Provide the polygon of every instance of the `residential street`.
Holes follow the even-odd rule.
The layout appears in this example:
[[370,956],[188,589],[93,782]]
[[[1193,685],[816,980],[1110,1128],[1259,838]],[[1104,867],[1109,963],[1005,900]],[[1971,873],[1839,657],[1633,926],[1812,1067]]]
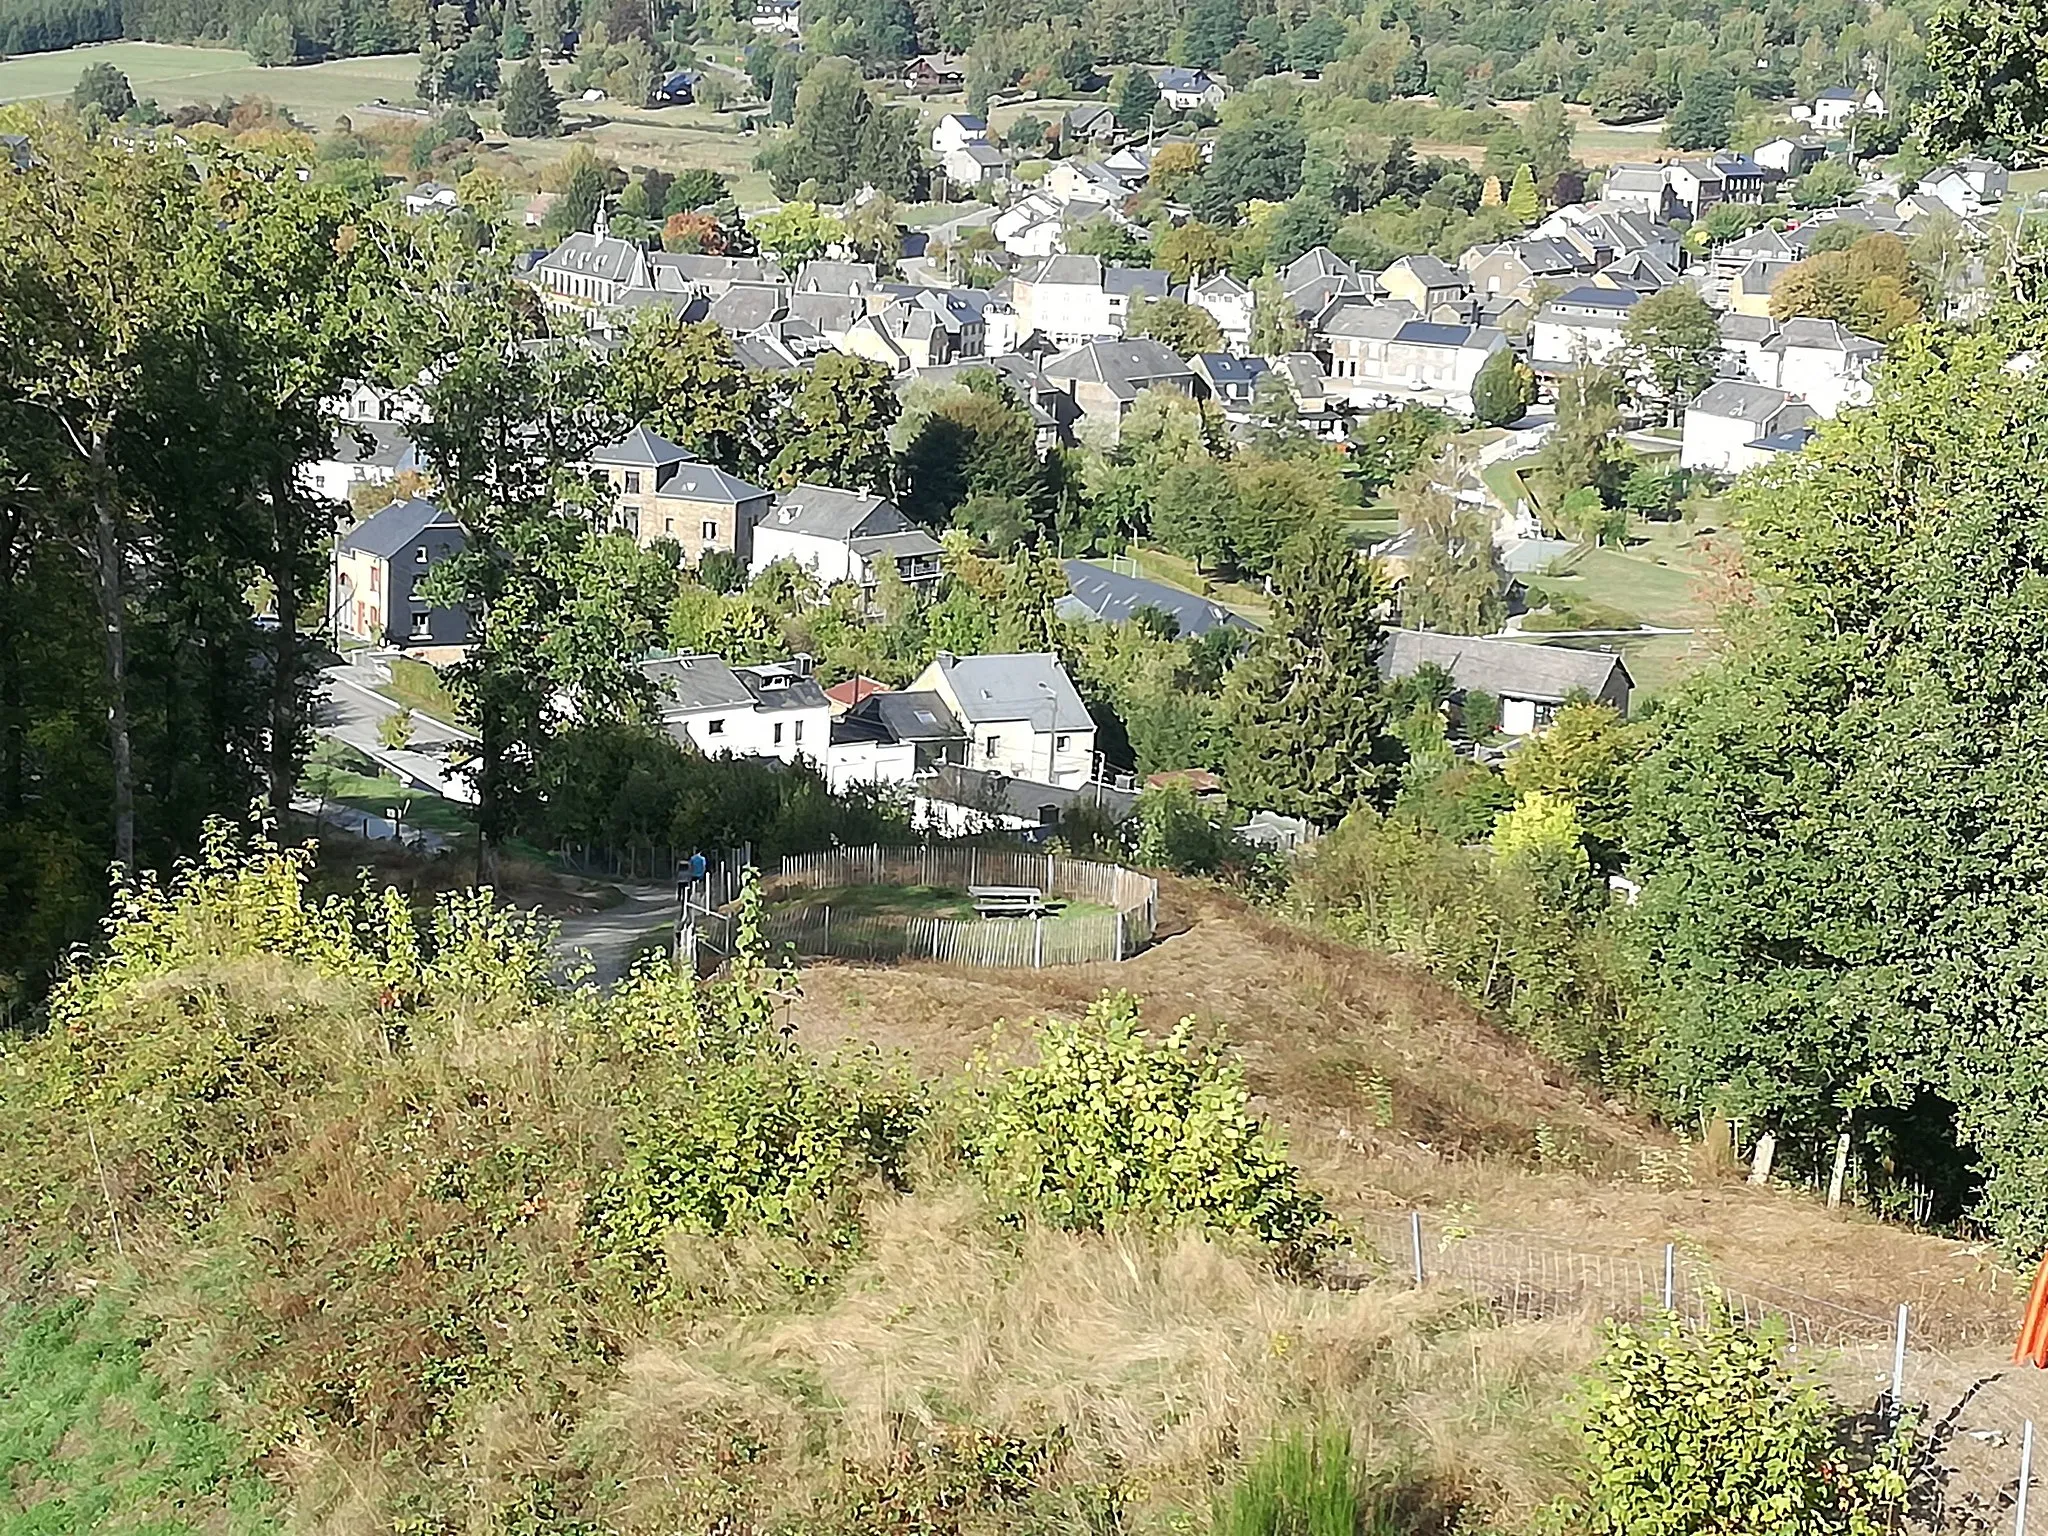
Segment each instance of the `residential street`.
[[470,739],[461,729],[413,711],[414,731],[410,746],[395,751],[384,746],[378,737],[379,722],[400,712],[401,706],[375,689],[386,679],[372,664],[345,661],[323,670],[315,721],[320,732],[363,754],[406,782],[464,804],[474,803],[474,792],[466,776],[456,771],[448,760],[448,750]]

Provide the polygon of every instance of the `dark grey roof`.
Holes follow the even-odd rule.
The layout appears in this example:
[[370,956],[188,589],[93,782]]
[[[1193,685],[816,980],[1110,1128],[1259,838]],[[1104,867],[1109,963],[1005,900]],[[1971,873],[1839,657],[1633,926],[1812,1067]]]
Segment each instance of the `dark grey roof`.
[[425,498],[412,497],[396,501],[360,524],[341,539],[340,549],[358,551],[388,559],[416,544],[430,527],[452,528],[459,534],[460,526],[453,517]]
[[560,244],[536,264],[542,270],[556,270],[618,282],[630,281],[641,269],[647,255],[638,245],[623,239],[580,231],[568,234]]
[[1789,348],[1824,350],[1848,355],[1875,356],[1884,351],[1881,343],[1849,331],[1836,321],[1804,316],[1787,318],[1764,345],[1762,350],[1781,353]]
[[914,558],[920,556],[936,556],[943,553],[944,545],[926,530],[912,526],[858,535],[848,541],[850,549],[865,558],[885,554],[897,559]]
[[1597,310],[1618,312],[1628,310],[1640,301],[1641,295],[1632,290],[1608,288],[1589,284],[1573,288],[1551,301],[1557,307],[1583,307]]
[[1254,627],[1248,621],[1204,597],[1146,579],[1125,575],[1087,561],[1072,558],[1062,563],[1071,593],[1059,605],[1063,616],[1088,618],[1111,623],[1129,622],[1142,609],[1155,609],[1176,619],[1181,635],[1199,636],[1224,627],[1246,629]]
[[788,290],[780,284],[747,283],[735,282],[711,303],[708,318],[729,333],[742,333],[758,329],[781,317],[788,310],[790,302]]
[[1257,358],[1240,358],[1230,353],[1220,352],[1199,353],[1188,359],[1189,367],[1215,385],[1231,385],[1249,389],[1270,370],[1265,360]]
[[1169,379],[1192,378],[1191,372],[1177,354],[1156,339],[1140,337],[1114,341],[1093,342],[1048,361],[1043,369],[1047,378],[1103,383],[1119,394],[1135,395],[1147,385]]
[[1094,723],[1057,656],[1050,653],[1017,653],[960,657],[941,655],[936,664],[958,703],[959,710],[970,723],[1026,720],[1037,730],[1081,731],[1094,729]]
[[591,463],[603,466],[658,468],[686,460],[689,456],[685,449],[644,426],[637,426],[622,439],[593,451],[590,456]]
[[752,707],[754,695],[721,657],[703,655],[654,658],[642,663],[642,671],[657,687],[664,716],[717,708]]
[[1119,819],[1129,816],[1137,801],[1135,793],[1097,784],[1065,788],[943,762],[916,784],[915,793],[924,798],[1051,826],[1068,807],[1078,804],[1097,806]]
[[332,459],[350,465],[365,465],[400,472],[419,469],[420,463],[416,448],[401,422],[376,420],[372,421],[348,421],[336,429]]
[[1633,682],[1620,655],[1485,637],[1468,637],[1402,629],[1390,629],[1380,659],[1381,672],[1392,679],[1410,676],[1426,663],[1448,670],[1459,689],[1477,689],[1499,697],[1558,703],[1577,690],[1599,699],[1619,676],[1623,704]]
[[1102,287],[1105,293],[1162,298],[1166,297],[1171,285],[1170,274],[1159,269],[1111,266],[1102,272]]
[[1393,339],[1400,342],[1438,346],[1462,347],[1472,344],[1479,333],[1471,326],[1440,324],[1412,319],[1402,324]]
[[1800,426],[1753,440],[1745,446],[1770,452],[1795,454],[1802,451],[1816,434],[1810,426]]
[[1766,341],[1776,332],[1776,322],[1767,317],[1748,315],[1728,310],[1717,317],[1717,327],[1724,342],[1744,342],[1761,343]]
[[848,711],[842,719],[866,730],[866,739],[884,739],[896,742],[913,742],[964,739],[965,731],[939,693],[905,690],[871,693]]
[[1773,421],[1791,400],[1785,392],[1765,385],[1735,380],[1723,380],[1710,386],[1691,402],[1687,411],[1697,411],[1705,415],[1752,422],[1760,425]]
[[736,679],[751,697],[756,708],[765,713],[809,708],[829,709],[830,704],[822,688],[809,673],[787,662],[736,667],[731,669]]
[[1392,265],[1405,268],[1429,288],[1446,287],[1464,288],[1470,285],[1465,275],[1451,268],[1437,257],[1426,253],[1406,255]]

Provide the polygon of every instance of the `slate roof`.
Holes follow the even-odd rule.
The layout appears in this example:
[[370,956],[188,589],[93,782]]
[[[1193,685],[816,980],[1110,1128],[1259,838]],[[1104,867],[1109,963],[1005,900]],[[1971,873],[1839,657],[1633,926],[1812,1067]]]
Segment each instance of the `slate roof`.
[[396,501],[360,524],[343,537],[339,546],[342,550],[358,551],[387,559],[417,544],[424,533],[431,527],[461,528],[455,519],[426,498],[412,497]]
[[1413,675],[1423,664],[1434,664],[1447,670],[1460,690],[1477,689],[1499,697],[1542,702],[1560,702],[1577,690],[1598,698],[1619,673],[1624,699],[1633,682],[1620,655],[1486,637],[1466,637],[1403,629],[1390,629],[1379,662],[1382,673],[1392,679]]
[[1640,295],[1630,289],[1608,288],[1595,285],[1581,285],[1561,294],[1546,307],[1564,309],[1580,307],[1618,315],[1634,307],[1640,300]]
[[1227,352],[1216,351],[1196,354],[1188,359],[1189,368],[1217,388],[1229,387],[1249,392],[1270,369],[1266,362],[1259,358],[1241,358]]
[[1793,317],[1782,322],[1777,331],[1763,346],[1763,350],[1777,352],[1795,348],[1831,351],[1849,355],[1876,356],[1884,350],[1882,343],[1849,331],[1837,322],[1809,317]]
[[680,446],[644,426],[637,426],[618,441],[593,451],[589,462],[603,466],[658,468],[686,460],[690,455]]
[[1169,273],[1159,269],[1111,266],[1102,273],[1102,286],[1105,293],[1145,297],[1155,299],[1164,298],[1170,290],[1171,282]]
[[1753,440],[1748,447],[1774,453],[1796,454],[1804,450],[1815,434],[1814,429],[1808,426],[1800,426]]
[[942,762],[929,777],[919,780],[914,793],[923,798],[1006,815],[1026,822],[1052,826],[1069,805],[1082,804],[1103,809],[1120,819],[1129,815],[1137,802],[1136,793],[1092,783],[1075,788],[1064,788]]
[[1767,317],[1749,315],[1728,311],[1717,316],[1717,327],[1723,342],[1760,344],[1769,340],[1776,333],[1777,323]]
[[899,743],[965,739],[965,731],[942,697],[935,692],[910,690],[878,690],[863,695],[841,719],[860,733],[853,739],[886,740]]
[[816,293],[857,294],[876,287],[879,282],[879,272],[872,263],[826,260],[807,261],[798,268],[794,285],[797,294]]
[[664,717],[723,708],[752,708],[754,695],[722,659],[708,654],[654,658],[642,663],[642,671],[656,687]]
[[570,232],[558,246],[540,259],[536,268],[567,272],[613,282],[627,282],[636,274],[646,253],[632,242],[590,232]]
[[1737,380],[1722,380],[1711,385],[1692,401],[1688,409],[1707,415],[1762,424],[1769,422],[1790,402],[1790,397],[1783,391],[1764,385]]
[[1133,620],[1140,609],[1155,609],[1176,619],[1182,636],[1201,636],[1219,628],[1251,629],[1252,624],[1207,598],[1143,578],[1125,575],[1088,561],[1070,558],[1062,564],[1070,592],[1055,605],[1063,617],[1084,617],[1107,623],[1123,623]]
[[763,284],[735,282],[712,302],[708,318],[728,332],[742,333],[758,329],[781,317],[789,309],[790,301],[787,289],[778,284]]
[[1206,71],[1180,66],[1158,66],[1151,70],[1154,79],[1161,89],[1182,92],[1201,92],[1216,82]]
[[[837,541],[848,541],[858,532],[896,532],[908,526],[908,519],[884,497],[801,483],[777,496],[775,508],[763,522],[763,527]],[[863,530],[864,523],[886,509],[879,522],[888,526]]]
[[1152,338],[1128,338],[1123,340],[1092,342],[1048,361],[1043,368],[1046,378],[1102,383],[1117,395],[1133,397],[1150,384],[1174,378],[1192,378],[1192,374],[1180,357],[1164,344]]
[[813,677],[789,663],[771,663],[732,668],[733,675],[749,695],[755,708],[764,713],[829,707],[829,702],[822,688]]
[[332,460],[349,465],[365,465],[400,472],[419,469],[420,462],[416,448],[400,421],[350,421],[336,429]]
[[1037,731],[1088,731],[1095,724],[1056,655],[1049,653],[1016,653],[957,657],[941,654],[935,662],[958,704],[959,712],[969,724],[1026,720]]
[[1405,269],[1430,289],[1449,287],[1462,289],[1470,285],[1464,274],[1451,268],[1437,257],[1426,253],[1406,255],[1396,261],[1387,270]]

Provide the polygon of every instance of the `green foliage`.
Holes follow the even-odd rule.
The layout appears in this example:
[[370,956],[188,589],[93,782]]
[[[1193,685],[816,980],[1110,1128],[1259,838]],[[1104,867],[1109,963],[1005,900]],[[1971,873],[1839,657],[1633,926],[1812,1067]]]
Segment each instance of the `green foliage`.
[[1660,710],[1652,750],[1634,777],[1630,859],[1646,876],[1636,919],[1671,1099],[1775,1128],[1794,1169],[1820,1167],[1845,1123],[1859,1141],[1900,1118],[1927,1115],[1933,1133],[1893,1176],[1934,1190],[1936,1222],[1968,1213],[2018,1253],[2037,1253],[2048,1232],[2042,1141],[2026,1126],[2047,1066],[2033,933],[2048,852],[2037,792],[2040,725],[2048,684],[2032,634],[2045,596],[2034,572],[2042,536],[2041,466],[2027,439],[2048,387],[2017,358],[2038,344],[2035,312],[2018,306],[1965,336],[1906,331],[1891,351],[1876,405],[1829,432],[1798,474],[1765,476],[1743,494],[1744,573],[1761,600],[1732,614],[1729,651]]
[[1605,1355],[1588,1389],[1583,1425],[1592,1467],[1583,1501],[1556,1511],[1560,1527],[1600,1536],[1712,1536],[1735,1530],[1763,1536],[1873,1536],[1899,1528],[1916,1439],[1910,1418],[1887,1438],[1872,1440],[1873,1430],[1839,1410],[1808,1376],[1784,1362],[1781,1338],[1733,1322],[1726,1304],[1716,1299],[1701,1323],[1667,1317],[1639,1329],[1609,1324]]
[[72,105],[79,110],[96,109],[109,118],[118,119],[126,115],[136,107],[136,99],[126,75],[111,64],[102,62],[89,65],[82,71],[71,95]]
[[1936,11],[1928,33],[1927,60],[1936,88],[1919,117],[1921,136],[1930,154],[2001,150],[2023,161],[2036,157],[2048,139],[2048,92],[2042,71],[2044,37],[2048,37],[2048,9],[2037,0],[2021,0],[1986,10],[1953,0]]
[[1716,314],[1689,285],[1677,284],[1641,299],[1628,313],[1622,326],[1628,364],[1646,384],[1649,394],[1673,415],[1713,380],[1720,359],[1721,343]]
[[1507,619],[1506,578],[1494,541],[1491,509],[1459,500],[1453,490],[1464,477],[1464,464],[1454,457],[1439,465],[1419,465],[1400,486],[1396,498],[1403,530],[1415,536],[1400,594],[1401,620],[1410,627],[1454,634],[1493,634]]
[[1891,234],[1865,234],[1843,249],[1822,250],[1800,262],[1782,276],[1771,294],[1771,314],[1780,320],[1800,315],[1832,320],[1859,334],[1886,341],[1922,317],[1926,297],[1922,274],[1914,267],[1906,242]]
[[1282,568],[1274,618],[1233,675],[1227,706],[1231,716],[1227,780],[1234,803],[1333,823],[1359,804],[1382,804],[1393,795],[1402,748],[1389,729],[1388,702],[1377,664],[1385,634],[1377,616],[1381,602],[1375,569],[1327,522],[1303,533]]
[[1254,200],[1285,201],[1301,187],[1306,140],[1297,100],[1283,92],[1268,88],[1249,94],[1217,139],[1215,151],[1201,177],[1202,198],[1229,208]]
[[1138,828],[1134,854],[1141,865],[1184,874],[1212,875],[1248,861],[1249,851],[1220,816],[1202,803],[1184,785],[1149,786],[1140,794],[1135,812]]
[[999,1201],[1062,1228],[1084,1230],[1192,1225],[1253,1237],[1291,1263],[1310,1260],[1334,1239],[1328,1214],[1249,1107],[1242,1066],[1218,1044],[1197,1041],[1191,1019],[1158,1038],[1139,1028],[1137,998],[1120,992],[1098,999],[1078,1022],[1048,1019],[1038,1027],[1036,1061],[1002,1070],[984,1058],[963,1134],[965,1152]]
[[1474,378],[1472,388],[1474,417],[1483,426],[1505,426],[1520,419],[1536,400],[1537,386],[1533,371],[1509,348],[1503,348],[1488,358]]
[[1113,87],[1114,111],[1119,125],[1128,130],[1139,130],[1148,126],[1160,99],[1160,90],[1148,71],[1141,67],[1131,66],[1121,72]]
[[1295,1428],[1262,1450],[1217,1502],[1209,1530],[1216,1536],[1374,1536],[1388,1528],[1374,1508],[1374,1494],[1361,1477],[1353,1459],[1350,1430],[1340,1426],[1320,1430],[1312,1437]]
[[1629,783],[1633,765],[1642,748],[1643,731],[1624,722],[1613,709],[1603,704],[1577,701],[1560,709],[1546,730],[1523,741],[1506,763],[1505,780],[1519,795],[1546,794],[1572,807],[1596,864],[1605,869],[1619,868],[1629,804]]
[[867,1055],[823,1063],[799,1051],[773,1023],[765,991],[791,982],[759,971],[747,945],[750,927],[758,950],[758,894],[742,902],[741,971],[725,1009],[707,1008],[696,988],[663,963],[644,963],[610,999],[607,1020],[634,1061],[634,1096],[619,1130],[625,1155],[592,1191],[583,1216],[583,1231],[601,1265],[621,1274],[635,1290],[661,1292],[664,1245],[671,1232],[711,1235],[756,1228],[801,1235],[823,1226],[828,1241],[843,1248],[856,1240],[858,1192],[869,1181],[901,1182],[907,1145],[922,1112],[914,1094]]
[[1386,820],[1369,810],[1356,811],[1317,845],[1311,860],[1297,872],[1295,894],[1306,912],[1341,937],[1413,959],[1498,1017],[1540,1051],[1605,1084],[1624,1086],[1642,1081],[1652,1052],[1634,1005],[1634,981],[1617,943],[1602,891],[1588,873],[1585,852],[1573,843],[1525,833],[1554,833],[1554,812],[1526,813],[1500,858],[1487,845],[1470,846],[1472,831],[1500,794],[1496,784],[1469,780],[1432,789],[1416,786],[1404,791],[1405,807]]
[[246,1461],[237,1438],[219,1420],[210,1385],[202,1380],[173,1387],[149,1368],[147,1320],[126,1315],[114,1300],[69,1298],[13,1305],[0,1314],[0,1485],[10,1490],[0,1501],[7,1529],[20,1532],[143,1529],[165,1536],[256,1536],[282,1526],[267,1485]]
[[503,130],[510,136],[528,138],[552,137],[560,132],[559,102],[537,57],[528,56],[514,71],[499,95]]
[[1541,216],[1541,204],[1532,168],[1526,162],[1517,167],[1505,200],[1506,210],[1523,226],[1533,226]]
[[1140,298],[1132,304],[1126,334],[1158,339],[1180,357],[1221,350],[1222,338],[1215,321],[1206,311],[1184,301],[1168,297],[1156,300]]
[[1676,108],[1671,113],[1666,126],[1666,140],[1671,147],[1682,150],[1707,151],[1727,147],[1734,130],[1735,87],[1729,73],[1720,67],[1710,67],[1698,71],[1686,80]]
[[380,744],[389,750],[401,750],[410,744],[414,733],[414,722],[409,710],[402,709],[378,719],[377,734]]

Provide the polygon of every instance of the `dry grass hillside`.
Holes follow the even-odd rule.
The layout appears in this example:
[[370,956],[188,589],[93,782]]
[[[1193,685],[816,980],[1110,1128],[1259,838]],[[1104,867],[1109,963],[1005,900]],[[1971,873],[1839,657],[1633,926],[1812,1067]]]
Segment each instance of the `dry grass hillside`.
[[1787,1190],[1749,1188],[1738,1171],[1595,1095],[1482,1018],[1462,999],[1413,966],[1310,935],[1200,885],[1168,881],[1162,941],[1126,964],[1010,973],[819,964],[805,968],[792,1015],[803,1037],[820,1047],[851,1037],[906,1052],[928,1073],[956,1067],[989,1041],[996,1022],[1076,1013],[1105,988],[1137,993],[1148,1022],[1163,1027],[1186,1015],[1223,1030],[1249,1063],[1252,1081],[1298,1158],[1347,1216],[1424,1210],[1473,1228],[1519,1233],[1573,1247],[1655,1252],[1671,1241],[1732,1288],[1803,1293],[1882,1319],[1905,1301],[1928,1339],[1951,1343],[2003,1335],[2015,1315],[2015,1274],[1990,1249],[1914,1234]]

